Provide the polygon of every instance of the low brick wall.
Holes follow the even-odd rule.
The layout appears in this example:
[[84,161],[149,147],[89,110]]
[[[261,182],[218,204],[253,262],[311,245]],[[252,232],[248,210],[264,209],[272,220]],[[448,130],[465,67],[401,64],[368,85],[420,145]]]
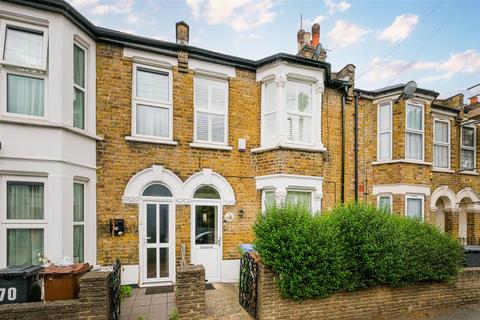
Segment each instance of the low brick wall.
[[110,320],[110,272],[89,272],[80,279],[80,294],[79,299],[45,302],[24,303],[0,305],[0,319],[3,320],[66,320]]
[[392,318],[398,314],[435,308],[479,302],[480,296],[480,268],[468,268],[463,270],[455,281],[448,283],[434,283],[414,285],[402,288],[393,288],[386,286],[381,286],[353,292],[339,293],[324,299],[294,300],[282,298],[275,282],[277,275],[260,263],[259,267],[258,290],[258,319],[264,320],[281,319],[369,319],[376,317]]
[[189,319],[193,320],[200,319],[205,319],[205,270],[203,265],[189,265],[182,267],[178,267],[176,275],[176,297],[177,311],[180,319]]

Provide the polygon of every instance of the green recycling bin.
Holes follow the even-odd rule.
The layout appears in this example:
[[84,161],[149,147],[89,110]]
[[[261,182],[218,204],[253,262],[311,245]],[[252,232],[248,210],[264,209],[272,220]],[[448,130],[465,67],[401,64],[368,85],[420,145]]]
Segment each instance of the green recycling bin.
[[32,265],[30,266],[11,266],[6,268],[0,269],[0,305],[3,304],[29,302],[34,302],[41,301],[41,284],[39,274],[44,268],[41,266]]

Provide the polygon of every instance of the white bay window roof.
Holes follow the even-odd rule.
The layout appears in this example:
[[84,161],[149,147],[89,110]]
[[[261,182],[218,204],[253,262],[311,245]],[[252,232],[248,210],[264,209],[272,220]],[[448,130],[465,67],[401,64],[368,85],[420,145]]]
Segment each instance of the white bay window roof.
[[286,63],[280,63],[266,67],[257,72],[257,81],[262,82],[261,117],[261,146],[251,151],[259,152],[280,147],[318,151],[325,151],[321,136],[321,119],[322,97],[324,89],[324,75],[323,70],[298,66]]

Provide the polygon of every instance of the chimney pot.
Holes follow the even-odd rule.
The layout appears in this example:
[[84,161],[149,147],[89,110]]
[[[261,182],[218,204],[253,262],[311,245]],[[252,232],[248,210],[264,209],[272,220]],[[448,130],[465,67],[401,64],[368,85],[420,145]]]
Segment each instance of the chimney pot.
[[177,44],[188,45],[189,43],[189,25],[186,23],[182,21],[176,23],[176,42]]
[[312,25],[312,46],[316,48],[318,45],[320,41],[320,25],[317,23],[316,23]]
[[478,102],[478,96],[474,96],[469,98],[470,102],[470,104],[474,104]]
[[305,43],[304,42],[304,35],[305,31],[302,29],[300,29],[297,33],[297,39],[298,53],[302,49]]
[[309,32],[305,32],[304,35],[304,41],[306,45],[310,45],[311,43],[311,33]]

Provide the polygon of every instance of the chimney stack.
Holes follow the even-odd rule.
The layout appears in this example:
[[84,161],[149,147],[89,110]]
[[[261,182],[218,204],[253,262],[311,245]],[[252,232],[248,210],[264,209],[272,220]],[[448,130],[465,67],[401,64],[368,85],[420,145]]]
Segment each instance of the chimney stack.
[[478,96],[473,96],[469,98],[470,104],[470,105],[478,103]]
[[312,43],[311,43],[314,48],[316,48],[320,42],[320,25],[317,23],[316,23],[312,25]]
[[188,45],[189,43],[189,25],[182,21],[176,23],[176,42],[177,44]]
[[297,39],[298,51],[299,53],[305,44],[304,37],[304,35],[305,31],[302,29],[300,29],[297,33]]

